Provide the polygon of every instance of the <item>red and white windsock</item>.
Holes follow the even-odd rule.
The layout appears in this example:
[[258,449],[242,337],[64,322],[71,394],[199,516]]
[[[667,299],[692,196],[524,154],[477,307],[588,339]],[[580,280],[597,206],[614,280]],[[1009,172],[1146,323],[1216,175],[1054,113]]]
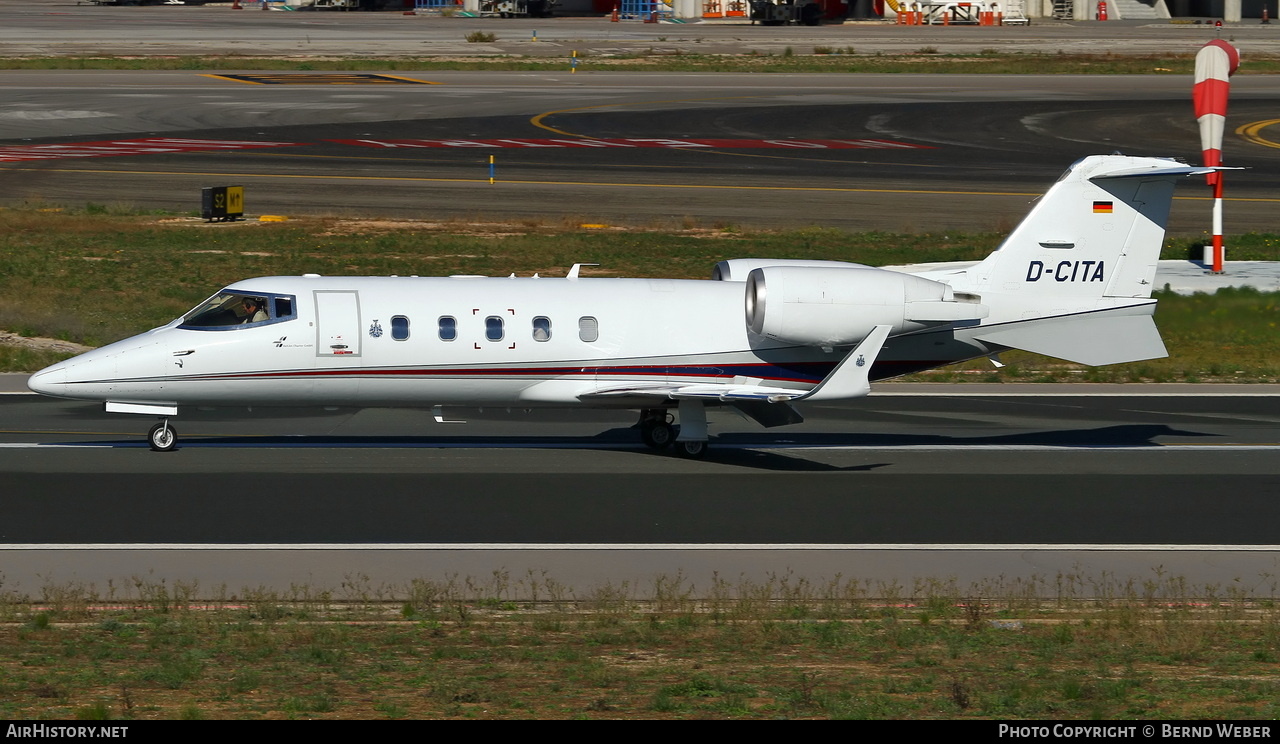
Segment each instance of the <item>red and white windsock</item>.
[[[1229,95],[1229,78],[1239,66],[1239,52],[1230,44],[1220,39],[1209,42],[1197,53],[1193,94],[1194,109],[1200,131],[1204,166],[1218,166],[1222,164],[1222,146]],[[1221,171],[1206,175],[1207,184],[1214,188],[1213,237],[1213,271],[1221,273],[1223,259],[1222,236],[1222,180]]]
[[[1204,162],[1207,167],[1221,165],[1221,150],[1229,97],[1229,78],[1239,66],[1239,52],[1224,40],[1212,40],[1197,53],[1195,68],[1195,83],[1193,89],[1194,110],[1200,130]],[[1217,179],[1218,173],[1207,176],[1211,184]]]

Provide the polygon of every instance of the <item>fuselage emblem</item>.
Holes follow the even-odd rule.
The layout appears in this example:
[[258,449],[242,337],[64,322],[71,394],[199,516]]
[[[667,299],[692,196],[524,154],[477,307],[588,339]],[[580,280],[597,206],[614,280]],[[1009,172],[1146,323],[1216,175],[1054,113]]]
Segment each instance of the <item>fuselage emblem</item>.
[[378,320],[374,319],[369,329],[369,335],[374,338],[380,338],[383,334],[383,329]]

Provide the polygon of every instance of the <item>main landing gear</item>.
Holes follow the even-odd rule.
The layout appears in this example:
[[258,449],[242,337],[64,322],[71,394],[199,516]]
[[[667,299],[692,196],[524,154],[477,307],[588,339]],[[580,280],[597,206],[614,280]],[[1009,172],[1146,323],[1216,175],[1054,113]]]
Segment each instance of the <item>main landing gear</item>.
[[674,450],[677,455],[691,459],[700,459],[706,456],[707,452],[707,441],[677,441],[674,446]]
[[168,419],[165,419],[151,428],[148,435],[148,440],[153,451],[162,452],[172,451],[176,448],[177,440],[176,430],[169,424]]
[[[639,423],[641,438],[645,445],[659,452],[670,448],[679,456],[695,459],[704,457],[707,452],[707,441],[703,439],[679,439],[678,435],[684,427],[675,427],[671,414],[664,409],[646,409],[641,411]],[[705,414],[703,413],[700,428],[697,421],[682,421],[687,428],[691,422],[693,432],[700,431],[705,438]],[[697,409],[690,417],[697,419],[697,414],[702,412],[702,404],[696,403]],[[685,412],[688,407],[681,404],[682,419],[685,419]]]
[[676,430],[672,423],[673,417],[662,409],[647,409],[642,411],[639,423],[641,438],[645,445],[656,450],[663,450],[670,446],[676,439]]

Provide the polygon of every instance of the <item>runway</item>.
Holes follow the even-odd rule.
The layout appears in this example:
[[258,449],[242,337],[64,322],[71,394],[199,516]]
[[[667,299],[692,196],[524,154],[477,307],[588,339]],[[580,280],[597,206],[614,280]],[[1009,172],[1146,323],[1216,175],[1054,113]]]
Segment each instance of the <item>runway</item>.
[[[14,71],[0,77],[6,104],[0,115],[0,204],[95,204],[178,211],[198,209],[204,186],[244,185],[247,214],[348,215],[528,222],[767,227],[827,226],[847,229],[1000,231],[1010,229],[1068,164],[1085,155],[1111,151],[1196,158],[1200,141],[1188,106],[1189,82],[1169,76],[1004,76],[567,73],[396,73],[406,84],[305,84],[331,77],[323,73],[293,75],[292,84],[259,84],[193,72]],[[1271,230],[1280,188],[1279,120],[1280,76],[1250,76],[1233,83],[1232,120],[1255,126],[1227,143],[1233,165],[1226,209],[1232,231]],[[1180,189],[1169,224],[1174,233],[1201,234],[1208,222],[1210,195],[1193,184]]]
[[438,424],[424,411],[210,414],[179,422],[183,445],[177,453],[151,453],[141,442],[146,421],[98,413],[92,406],[20,396],[0,398],[5,430],[0,455],[9,495],[0,505],[0,563],[8,581],[30,588],[43,576],[94,583],[157,571],[176,578],[249,585],[303,581],[335,585],[353,571],[393,584],[425,576],[542,570],[581,587],[622,580],[639,587],[657,573],[676,573],[704,582],[713,574],[756,577],[788,567],[816,578],[872,571],[877,578],[949,577],[979,582],[995,564],[1006,577],[1094,568],[1098,572],[1174,570],[1195,583],[1258,579],[1276,568],[1280,486],[1280,397],[1268,388],[1214,386],[1202,395],[1037,395],[1021,386],[1012,394],[896,394],[892,388],[846,409],[815,409],[803,426],[767,431],[730,416],[713,416],[711,457],[699,462],[649,452],[637,443],[626,414],[474,411],[467,424]]

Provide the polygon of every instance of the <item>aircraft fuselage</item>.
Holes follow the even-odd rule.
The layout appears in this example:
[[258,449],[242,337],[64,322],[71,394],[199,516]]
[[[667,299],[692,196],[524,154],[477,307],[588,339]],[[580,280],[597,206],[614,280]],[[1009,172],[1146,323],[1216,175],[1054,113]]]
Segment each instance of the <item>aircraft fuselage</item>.
[[[198,327],[183,320],[84,354],[34,376],[32,387],[59,397],[182,405],[560,405],[577,403],[579,395],[619,381],[659,384],[753,381],[805,391],[828,374],[848,348],[826,349],[778,343],[752,334],[745,325],[742,282],[651,279],[424,277],[266,277],[238,282],[220,293],[259,297],[288,307],[264,321]],[[886,349],[871,377],[877,379],[936,364],[936,359],[891,358]],[[947,342],[944,361],[986,353],[982,346]]]

